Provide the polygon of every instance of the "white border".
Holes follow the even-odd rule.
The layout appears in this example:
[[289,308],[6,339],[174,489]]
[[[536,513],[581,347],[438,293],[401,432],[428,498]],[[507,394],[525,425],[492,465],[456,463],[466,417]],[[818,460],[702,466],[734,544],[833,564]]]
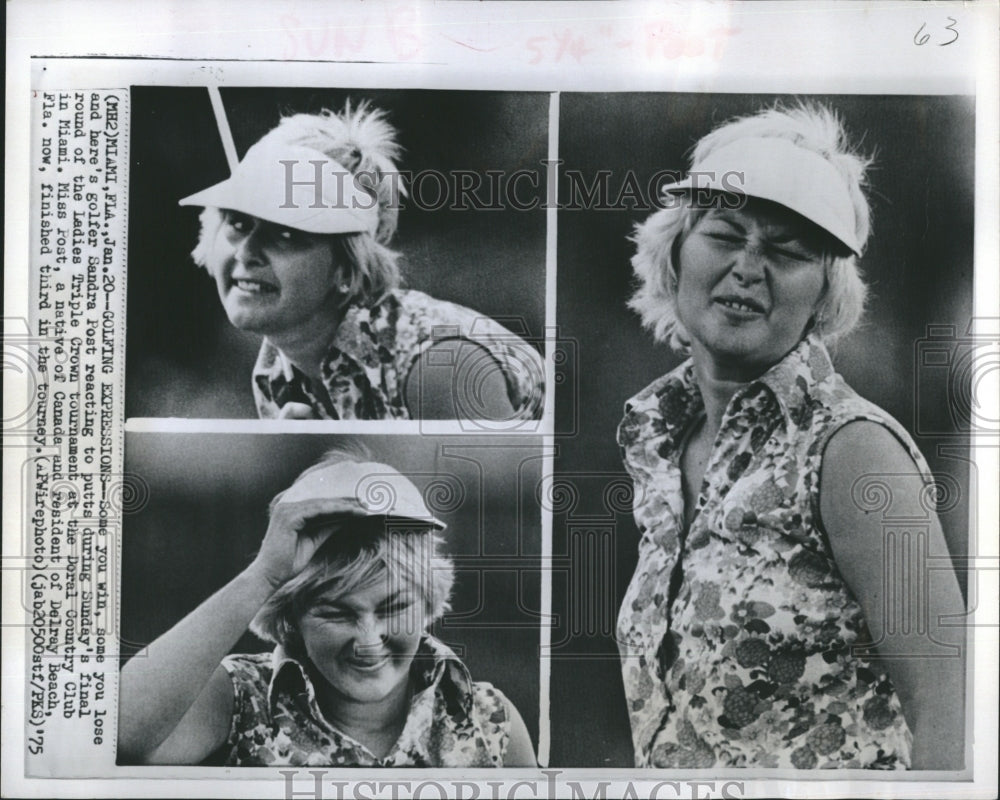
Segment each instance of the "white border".
[[[25,317],[28,284],[23,266],[28,248],[28,104],[35,56],[51,56],[35,79],[58,89],[119,87],[131,84],[322,85],[393,88],[508,89],[539,91],[709,91],[765,93],[930,94],[975,93],[977,97],[976,257],[975,312],[978,317],[998,317],[999,196],[997,2],[949,3],[848,2],[706,3],[340,3],[77,3],[16,0],[7,4],[7,93],[5,318]],[[746,780],[748,791],[776,796],[866,796],[987,797],[996,795],[997,746],[997,608],[996,567],[980,570],[974,674],[980,679],[968,694],[985,713],[975,715],[974,780],[957,783],[855,773],[793,781],[752,779],[753,771],[725,771],[710,778]],[[19,628],[4,628],[4,682],[3,793],[7,796],[53,795],[86,797],[98,795],[171,796],[179,793],[221,796],[284,796],[280,780],[243,780],[251,774],[195,768],[184,772],[196,781],[125,778],[150,771],[122,770],[120,779],[55,781],[21,780],[23,724],[22,648]],[[994,437],[973,450],[981,481],[976,556],[984,566],[997,563],[998,509],[986,487],[998,485],[998,448]],[[563,770],[562,777],[583,781],[589,797],[601,780],[655,780],[648,771]],[[950,17],[963,38],[953,46],[914,45],[917,29],[940,32]],[[4,458],[5,498],[15,497],[20,459]],[[6,409],[25,396],[23,382],[5,372]],[[337,35],[365,37],[362,54],[337,51]],[[4,502],[4,532],[16,532],[18,503]],[[554,324],[554,269],[549,257],[547,324]],[[544,774],[520,770],[504,772],[504,780],[534,779],[544,788]],[[995,382],[977,395],[992,410],[999,406]],[[82,56],[144,56],[143,60],[62,59]],[[242,430],[256,423],[215,423],[211,430]],[[128,430],[156,428],[157,421],[134,420]],[[655,40],[658,25],[661,37],[673,37],[673,50]],[[4,609],[17,608],[4,585]],[[421,780],[427,773],[407,771],[394,774]],[[371,778],[356,771],[343,771],[339,777]],[[684,781],[684,772],[662,776]],[[353,58],[377,63],[344,63]]]

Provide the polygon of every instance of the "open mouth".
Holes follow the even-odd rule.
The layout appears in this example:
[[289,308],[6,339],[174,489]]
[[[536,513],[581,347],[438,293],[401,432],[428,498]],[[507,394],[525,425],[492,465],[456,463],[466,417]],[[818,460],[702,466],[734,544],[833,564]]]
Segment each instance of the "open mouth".
[[232,282],[233,286],[246,293],[251,294],[263,294],[276,293],[278,290],[276,286],[262,281],[246,279],[234,279]]
[[714,299],[716,302],[726,308],[743,313],[764,314],[765,310],[762,304],[750,298],[745,298],[733,296],[725,296]]

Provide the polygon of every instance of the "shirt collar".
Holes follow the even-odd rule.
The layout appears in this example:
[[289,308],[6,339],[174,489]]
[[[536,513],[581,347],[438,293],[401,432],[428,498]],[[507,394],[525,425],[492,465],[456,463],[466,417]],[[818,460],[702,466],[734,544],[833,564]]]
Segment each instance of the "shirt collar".
[[[366,369],[378,369],[387,355],[395,352],[395,330],[401,307],[400,299],[393,293],[389,293],[376,304],[370,307],[355,304],[348,307],[327,350],[326,362],[334,354],[342,355]],[[272,397],[277,397],[282,385],[294,382],[301,374],[266,337],[253,370],[254,380],[265,379],[269,385]]]
[[[415,686],[414,703],[440,687],[448,704],[457,703],[464,712],[471,712],[473,703],[473,682],[467,667],[448,646],[430,634],[425,634],[420,641],[411,671]],[[315,688],[311,680],[307,666],[279,643],[273,651],[271,661],[272,675],[268,688],[268,705],[273,717],[278,694],[284,688],[278,684],[286,682],[287,690],[305,691],[311,708],[318,712]]]
[[[694,375],[693,361],[689,359],[670,372],[655,381],[626,402],[620,442],[629,440],[628,428],[635,427],[664,436],[666,449],[676,449],[691,424],[703,410],[703,403]],[[827,349],[817,337],[810,335],[773,367],[739,391],[730,402],[729,409],[734,409],[737,401],[763,389],[775,399],[779,410],[786,423],[797,424],[805,416],[804,412],[816,386],[834,374],[834,369]]]
[[650,432],[655,436],[664,436],[664,445],[670,450],[678,446],[686,430],[703,409],[701,395],[694,377],[693,361],[689,359],[674,370],[658,379],[625,403],[625,416],[619,434],[619,441],[622,445],[627,441],[644,438],[643,432]]
[[816,387],[835,374],[832,362],[826,347],[817,337],[809,335],[783,359],[744,389],[744,393],[749,393],[759,386],[765,387],[775,399],[786,421],[797,425],[811,401]]
[[394,343],[396,324],[399,316],[401,304],[395,293],[390,293],[373,306],[367,307],[353,305],[348,308],[337,330],[330,347],[331,351],[336,350],[366,368],[379,368],[386,353],[393,354],[395,349]]

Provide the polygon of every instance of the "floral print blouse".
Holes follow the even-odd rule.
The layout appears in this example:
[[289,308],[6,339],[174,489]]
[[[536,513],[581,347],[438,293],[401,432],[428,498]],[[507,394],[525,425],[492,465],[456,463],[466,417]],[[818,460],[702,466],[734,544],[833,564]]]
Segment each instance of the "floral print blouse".
[[278,418],[285,403],[294,402],[310,406],[315,419],[410,419],[404,396],[407,378],[417,359],[434,344],[455,339],[475,343],[498,365],[504,377],[508,397],[516,419],[538,419],[543,403],[543,366],[535,347],[491,318],[473,310],[411,290],[395,290],[375,307],[350,306],[320,367],[327,398],[312,390],[309,379],[285,359],[278,349],[265,338],[253,371],[253,389],[259,416],[264,419]]
[[489,683],[472,681],[466,667],[446,645],[429,635],[422,639],[413,666],[415,689],[405,727],[393,748],[384,758],[378,758],[363,745],[326,722],[317,704],[315,689],[304,666],[280,646],[271,653],[227,656],[222,663],[234,687],[234,710],[230,734],[224,748],[228,765],[254,766],[493,767],[501,767],[509,738],[508,698]]
[[640,533],[638,564],[619,611],[618,638],[637,766],[687,768],[731,767],[908,769],[912,739],[894,689],[884,670],[852,652],[852,645],[870,641],[862,609],[837,570],[819,518],[819,478],[824,449],[832,434],[851,420],[869,420],[888,428],[904,445],[928,482],[931,471],[908,435],[887,413],[857,395],[835,371],[821,341],[810,337],[764,375],[737,392],[728,404],[706,471],[698,504],[687,535],[682,537],[684,514],[680,460],[685,434],[704,411],[690,360],[628,400],[617,438],[635,486],[634,513]]

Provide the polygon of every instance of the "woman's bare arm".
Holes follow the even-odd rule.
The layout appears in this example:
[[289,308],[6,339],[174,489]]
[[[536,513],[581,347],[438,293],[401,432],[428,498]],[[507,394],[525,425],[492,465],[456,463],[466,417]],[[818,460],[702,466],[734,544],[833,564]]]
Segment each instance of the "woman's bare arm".
[[[867,421],[850,423],[832,437],[824,454],[821,476],[821,514],[839,570],[861,604],[878,653],[892,679],[913,737],[912,769],[963,769],[965,644],[962,628],[942,625],[942,616],[964,614],[964,607],[954,570],[901,569],[886,570],[888,541],[883,516],[887,510],[892,516],[926,520],[927,556],[942,557],[949,553],[937,515],[920,504],[920,496],[925,487],[915,464],[900,442],[885,427]],[[889,487],[888,508],[876,511],[863,509],[851,493],[856,481],[870,476]],[[915,616],[924,610],[918,606],[910,619],[886,622],[886,597],[927,599],[926,631]]]
[[510,720],[509,738],[504,756],[503,766],[507,768],[516,767],[537,767],[537,758],[526,725],[516,707],[507,699],[507,709]]
[[198,763],[224,742],[229,730],[232,711],[232,690],[228,677],[219,665],[274,589],[257,572],[248,570],[235,578],[172,628],[131,659],[122,671],[120,683],[119,750],[126,759],[145,763]]
[[404,393],[405,402],[413,419],[458,419],[509,420],[514,418],[515,412],[508,398],[506,382],[501,367],[494,357],[482,346],[466,340],[452,339],[442,341],[429,348],[415,361],[407,377]]

